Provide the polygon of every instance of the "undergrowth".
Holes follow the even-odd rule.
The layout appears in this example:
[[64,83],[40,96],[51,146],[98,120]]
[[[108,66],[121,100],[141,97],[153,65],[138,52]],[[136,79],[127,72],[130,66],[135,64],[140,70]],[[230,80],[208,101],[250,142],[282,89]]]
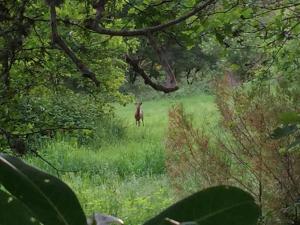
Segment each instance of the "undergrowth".
[[235,88],[224,82],[217,87],[217,95],[216,102],[221,118],[217,127],[208,123],[203,126],[198,126],[193,120],[199,120],[198,116],[191,117],[184,109],[182,105],[175,106],[169,112],[169,125],[167,147],[167,171],[174,185],[179,193],[194,191],[207,187],[221,184],[238,186],[251,193],[262,208],[265,224],[299,224],[299,206],[298,201],[300,193],[299,180],[300,182],[299,169],[300,157],[297,151],[288,151],[285,146],[289,146],[294,139],[292,134],[279,140],[272,138],[272,132],[279,126],[278,119],[284,112],[299,111],[294,99],[286,95],[279,86],[276,91],[272,92],[269,86],[257,88],[248,83]]
[[[145,119],[145,126],[136,127],[134,119],[135,104],[125,106],[116,106],[115,118],[104,121],[97,121],[94,134],[89,133],[73,136],[62,134],[57,135],[55,139],[44,141],[38,153],[59,170],[60,177],[75,191],[86,213],[99,212],[117,216],[130,225],[140,224],[165,208],[178,199],[174,192],[166,173],[165,162],[165,136],[168,119],[168,109],[178,102],[182,102],[189,112],[203,117],[203,124],[207,121],[204,117],[212,121],[216,120],[215,113],[215,107],[212,103],[213,97],[205,95],[196,95],[188,97],[171,98],[167,96],[163,99],[143,102],[143,108]],[[55,175],[56,171],[51,166],[37,158],[29,155],[26,159],[29,163]]]

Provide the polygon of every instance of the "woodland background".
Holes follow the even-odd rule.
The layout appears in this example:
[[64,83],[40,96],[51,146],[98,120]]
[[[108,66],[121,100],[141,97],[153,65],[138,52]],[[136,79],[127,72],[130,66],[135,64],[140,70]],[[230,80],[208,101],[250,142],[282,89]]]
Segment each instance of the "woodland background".
[[[263,210],[262,224],[300,224],[300,153],[299,149],[300,47],[300,2],[295,0],[239,0],[235,1],[217,0],[116,0],[110,1],[78,0],[1,0],[0,8],[0,152],[21,156],[25,161],[57,176],[69,184],[78,195],[84,209],[88,213],[98,211],[116,215],[127,220],[129,224],[138,224],[179,198],[203,188],[223,184],[238,186],[251,194]],[[133,102],[143,101],[145,127],[135,127]]]

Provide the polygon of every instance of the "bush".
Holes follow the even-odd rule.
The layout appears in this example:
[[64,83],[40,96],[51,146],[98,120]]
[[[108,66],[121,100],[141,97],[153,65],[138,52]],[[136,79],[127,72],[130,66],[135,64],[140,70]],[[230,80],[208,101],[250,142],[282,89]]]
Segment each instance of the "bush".
[[[279,88],[274,89],[269,86],[260,86],[245,84],[239,87],[233,88],[225,80],[217,86],[217,95],[216,102],[221,115],[220,129],[198,128],[194,127],[190,116],[186,114],[181,106],[176,106],[169,111],[169,128],[167,146],[167,169],[174,183],[179,191],[190,191],[191,187],[198,189],[214,185],[223,184],[236,185],[245,189],[251,193],[262,207],[265,217],[265,223],[278,224],[284,223],[293,224],[299,223],[298,202],[300,195],[300,155],[295,151],[286,151],[285,147],[295,138],[290,136],[277,140],[271,138],[272,131],[279,125],[279,118],[282,113],[288,111],[299,111],[294,101]],[[184,178],[188,175],[188,179]]]
[[1,124],[1,129],[0,133],[7,134],[0,136],[0,145],[1,149],[6,149],[10,148],[16,152],[24,154],[24,152],[20,152],[19,149],[14,147],[14,142],[18,141],[22,141],[25,146],[26,150],[39,149],[44,139],[54,138],[57,134],[75,134],[85,135],[91,132],[96,126],[96,122],[104,118],[107,118],[112,110],[110,106],[102,100],[95,101],[95,99],[87,94],[80,94],[65,90],[54,93],[45,92],[43,95],[39,93],[31,96],[24,96],[4,105],[0,108]]

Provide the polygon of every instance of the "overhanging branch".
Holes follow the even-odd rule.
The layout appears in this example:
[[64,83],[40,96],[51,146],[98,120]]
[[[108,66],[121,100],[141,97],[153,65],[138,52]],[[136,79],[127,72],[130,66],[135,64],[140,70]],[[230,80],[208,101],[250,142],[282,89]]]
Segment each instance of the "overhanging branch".
[[57,19],[55,5],[51,4],[53,5],[49,5],[50,8],[51,22],[52,38],[53,42],[57,44],[73,62],[76,66],[79,71],[81,72],[83,77],[86,77],[93,81],[98,87],[100,85],[100,83],[97,79],[95,74],[84,64],[68,46],[65,42],[60,36],[58,32],[57,25]]
[[177,85],[173,87],[167,87],[156,83],[151,80],[151,79],[141,67],[139,66],[137,61],[133,59],[128,55],[126,55],[126,61],[130,66],[131,64],[132,69],[137,73],[144,79],[145,84],[150,86],[154,89],[158,91],[163,91],[161,92],[168,93],[173,92],[179,89],[179,88]]
[[113,36],[146,36],[150,33],[154,33],[163,30],[172,26],[178,24],[195,15],[217,1],[218,0],[208,0],[203,3],[203,0],[199,3],[189,12],[176,19],[166,22],[166,23],[154,26],[141,29],[129,30],[115,30],[104,28],[99,26],[99,24],[94,21],[89,21],[86,25],[87,28],[94,31],[95,32],[101,34]]
[[177,83],[175,75],[173,70],[165,53],[163,48],[161,46],[160,47],[155,39],[155,37],[151,34],[148,35],[149,44],[151,45],[155,52],[166,74],[166,82],[165,86],[169,88],[172,88],[177,86]]
[[[217,0],[209,0],[201,1],[189,12],[175,19],[159,25],[154,26],[141,29],[129,30],[117,30],[107,29],[99,26],[100,21],[103,16],[103,12],[105,11],[105,6],[106,0],[98,0],[94,6],[96,10],[96,14],[95,19],[88,20],[86,24],[86,28],[97,33],[106,35],[115,36],[143,36],[148,37],[149,41],[154,49],[156,51],[167,76],[166,85],[161,85],[153,82],[143,69],[139,66],[137,62],[126,55],[126,61],[131,65],[135,72],[139,74],[144,78],[145,84],[149,85],[156,90],[161,91],[166,93],[178,90],[178,87],[176,81],[175,76],[164,54],[155,41],[152,35],[157,32],[163,30],[180,23],[202,11],[206,9],[211,5],[217,2]],[[98,87],[100,83],[97,79],[95,75],[76,55],[72,50],[60,36],[58,32],[57,25],[57,18],[55,4],[48,4],[50,9],[51,21],[52,36],[53,42],[57,44],[73,62],[77,67],[84,77],[89,77],[87,78],[91,79]]]

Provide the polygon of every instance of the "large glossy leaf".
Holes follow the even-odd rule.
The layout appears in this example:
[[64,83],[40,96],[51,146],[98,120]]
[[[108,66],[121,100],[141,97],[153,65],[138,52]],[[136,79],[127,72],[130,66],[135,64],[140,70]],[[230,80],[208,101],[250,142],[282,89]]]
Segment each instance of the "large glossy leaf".
[[171,219],[180,223],[190,222],[186,224],[213,225],[255,225],[260,215],[260,209],[255,203],[251,195],[238,188],[225,186],[218,186],[216,187],[209,188],[194,194],[178,202],[165,210],[155,217],[143,224],[146,225],[151,225],[170,224],[170,222],[166,220],[166,218]]
[[7,193],[0,190],[0,224],[3,225],[30,225],[39,224],[34,218],[31,213],[22,202],[21,202],[12,196]]
[[289,135],[295,133],[298,129],[296,124],[293,124],[289,125],[285,125],[281,127],[276,128],[271,135],[272,138],[277,139],[288,136]]
[[6,155],[0,154],[0,182],[5,188],[9,192],[26,205],[28,209],[35,213],[35,217],[45,225],[86,225],[86,219],[82,209],[75,195],[67,185],[58,179],[50,175],[40,171],[22,162],[20,159]]

